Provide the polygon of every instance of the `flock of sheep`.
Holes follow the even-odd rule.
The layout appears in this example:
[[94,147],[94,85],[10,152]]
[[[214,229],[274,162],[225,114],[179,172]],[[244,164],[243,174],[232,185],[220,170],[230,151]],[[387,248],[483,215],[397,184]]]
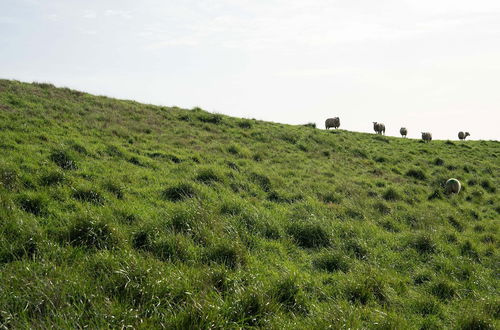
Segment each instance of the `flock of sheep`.
[[[326,119],[325,124],[325,129],[333,128],[337,129],[340,125],[340,121],[339,117],[335,117]],[[376,134],[385,134],[385,126],[383,123],[373,122],[373,127]],[[432,139],[432,133],[428,132],[422,132],[422,140],[425,142],[430,142]],[[464,132],[460,131],[458,134],[458,138],[461,140],[465,140],[467,136],[471,136],[468,132]],[[407,128],[403,127],[399,130],[402,137],[406,137],[408,132]]]
[[[448,194],[458,194],[461,189],[461,185],[459,181],[455,178],[451,178],[445,182],[445,192]],[[339,117],[335,117],[326,119],[325,124],[326,129],[333,128],[337,129],[340,125],[340,121]],[[373,127],[376,134],[385,134],[385,126],[383,123],[373,122]],[[422,132],[422,140],[429,143],[432,139],[432,134],[429,132]],[[464,140],[467,136],[471,136],[468,132],[464,132],[460,131],[458,134],[459,140]],[[403,126],[400,130],[401,137],[406,137],[408,130]]]

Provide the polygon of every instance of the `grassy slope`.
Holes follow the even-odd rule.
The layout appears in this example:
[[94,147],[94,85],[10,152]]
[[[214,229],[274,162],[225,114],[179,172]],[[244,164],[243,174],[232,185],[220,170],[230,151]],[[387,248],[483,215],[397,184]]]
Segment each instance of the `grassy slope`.
[[[340,326],[394,328],[498,326],[500,310],[498,294],[498,244],[500,142],[489,141],[433,141],[427,145],[418,141],[342,131],[330,131],[227,117],[202,111],[154,106],[96,96],[43,84],[29,84],[0,79],[0,323],[9,327],[32,326],[113,326],[224,327],[253,326],[301,328]],[[442,195],[442,183],[451,176],[463,182],[463,191],[455,196]]]

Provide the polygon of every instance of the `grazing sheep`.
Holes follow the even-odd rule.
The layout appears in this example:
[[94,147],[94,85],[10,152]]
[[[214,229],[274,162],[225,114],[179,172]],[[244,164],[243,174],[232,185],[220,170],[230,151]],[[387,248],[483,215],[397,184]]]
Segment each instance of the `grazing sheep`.
[[378,134],[382,134],[382,132],[385,136],[385,125],[383,123],[373,122],[374,126],[374,131]]
[[422,140],[426,142],[430,142],[432,139],[432,134],[429,132],[424,132],[420,133],[422,134]]
[[465,133],[461,131],[458,134],[459,139],[461,140],[465,140],[467,136],[470,136],[469,132],[465,132]]
[[459,193],[461,189],[461,185],[459,181],[458,180],[454,178],[451,178],[447,180],[445,184],[445,192],[448,194],[453,194],[451,193],[457,194]]
[[328,129],[332,127],[336,129],[340,126],[340,121],[339,117],[333,117],[335,118],[330,118],[326,119],[325,124],[326,129]]
[[400,130],[400,135],[401,133],[402,137],[406,137],[407,135],[407,129],[404,127],[403,126]]

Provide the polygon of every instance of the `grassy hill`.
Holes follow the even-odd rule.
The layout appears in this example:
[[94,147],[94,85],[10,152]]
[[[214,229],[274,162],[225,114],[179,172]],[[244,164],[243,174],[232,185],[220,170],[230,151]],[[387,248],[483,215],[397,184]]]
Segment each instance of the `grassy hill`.
[[[174,107],[162,107],[92,95],[51,85],[0,80],[0,327],[120,327],[217,328],[221,327],[312,328],[445,328],[488,329],[498,327],[500,314],[499,279],[500,143],[493,141],[420,141],[344,131],[326,131],[307,126],[293,126],[212,114],[199,109],[185,110]],[[452,176],[464,184],[459,195],[445,196],[442,184]]]

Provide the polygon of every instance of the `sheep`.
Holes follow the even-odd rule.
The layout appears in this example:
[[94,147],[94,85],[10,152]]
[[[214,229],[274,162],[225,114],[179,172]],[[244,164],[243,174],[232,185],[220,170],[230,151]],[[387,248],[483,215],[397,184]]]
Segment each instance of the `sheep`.
[[459,181],[458,180],[454,178],[451,178],[447,180],[445,184],[445,190],[446,194],[453,194],[451,193],[457,194],[459,193],[461,189],[461,185]]
[[382,132],[385,136],[385,125],[383,123],[373,122],[374,131],[378,134],[382,134]]
[[469,132],[465,132],[465,133],[461,131],[458,134],[459,139],[461,140],[465,140],[467,136],[470,136]]
[[403,126],[400,130],[400,135],[401,133],[402,137],[406,137],[407,135],[407,129],[404,127]]
[[340,126],[340,121],[339,117],[333,117],[335,118],[330,118],[326,119],[325,124],[325,128],[328,129],[332,127],[336,129]]
[[422,140],[426,142],[430,142],[432,139],[432,134],[429,132],[424,132],[420,133],[422,134]]

